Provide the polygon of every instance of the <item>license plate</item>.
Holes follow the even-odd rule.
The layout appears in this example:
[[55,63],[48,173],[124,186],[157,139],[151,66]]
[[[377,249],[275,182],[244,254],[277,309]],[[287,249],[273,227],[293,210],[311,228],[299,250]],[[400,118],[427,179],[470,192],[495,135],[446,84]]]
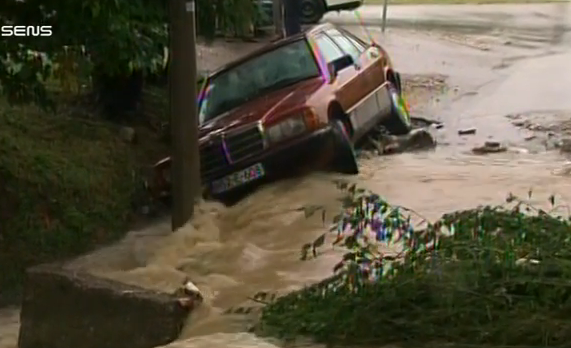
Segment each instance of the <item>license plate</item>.
[[256,180],[264,176],[265,172],[263,167],[261,163],[256,164],[242,170],[229,175],[221,179],[216,180],[212,182],[212,192],[216,194],[231,190],[237,187]]

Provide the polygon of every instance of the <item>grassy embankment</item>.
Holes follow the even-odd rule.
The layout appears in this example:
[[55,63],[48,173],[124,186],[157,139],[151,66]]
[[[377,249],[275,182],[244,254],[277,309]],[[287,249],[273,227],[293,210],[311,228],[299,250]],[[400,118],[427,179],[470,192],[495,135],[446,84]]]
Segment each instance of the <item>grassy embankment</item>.
[[117,125],[101,121],[96,117],[74,117],[48,113],[31,106],[11,107],[2,99],[0,105],[0,203],[0,302],[6,302],[21,286],[24,269],[28,266],[69,257],[120,237],[126,230],[132,218],[132,204],[134,196],[142,185],[139,177],[141,166],[150,163],[149,152],[153,153],[156,143],[141,145],[128,143],[121,139]]

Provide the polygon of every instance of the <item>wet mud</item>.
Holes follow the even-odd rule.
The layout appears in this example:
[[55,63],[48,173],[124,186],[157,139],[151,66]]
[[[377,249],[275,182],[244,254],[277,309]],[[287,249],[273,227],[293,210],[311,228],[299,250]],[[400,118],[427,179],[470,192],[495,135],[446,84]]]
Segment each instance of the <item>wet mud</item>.
[[[559,202],[569,202],[571,198],[571,166],[559,148],[543,146],[544,138],[565,138],[571,131],[568,101],[552,95],[548,106],[541,98],[529,97],[530,90],[520,84],[538,84],[533,72],[540,66],[558,88],[568,87],[557,73],[563,70],[563,59],[557,57],[566,47],[553,48],[553,42],[546,40],[531,48],[522,48],[517,38],[509,46],[501,39],[486,38],[490,50],[483,50],[442,38],[442,34],[396,31],[385,36],[372,31],[391,53],[398,69],[407,73],[405,86],[413,114],[420,117],[415,124],[427,130],[414,131],[432,147],[430,151],[404,152],[387,156],[378,156],[378,147],[366,148],[371,154],[360,158],[361,174],[350,177],[327,173],[314,173],[265,185],[231,207],[213,202],[201,203],[193,222],[171,234],[169,221],[165,220],[143,230],[132,232],[120,243],[85,256],[70,264],[71,268],[87,270],[98,275],[161,291],[174,292],[185,279],[190,279],[203,293],[204,303],[190,318],[181,338],[191,340],[177,343],[171,347],[195,348],[216,346],[239,347],[271,347],[275,345],[245,333],[255,318],[256,311],[229,314],[229,309],[243,306],[257,307],[249,298],[260,291],[286,292],[320,280],[330,275],[340,251],[328,247],[318,259],[300,261],[300,247],[323,233],[324,225],[320,213],[306,218],[302,206],[326,206],[326,220],[334,216],[339,207],[334,180],[345,179],[376,192],[392,203],[410,208],[433,221],[444,213],[485,204],[502,204],[509,193],[525,198],[530,188],[534,193],[530,202],[539,207],[549,205],[548,196],[555,194]],[[14,348],[17,324],[17,308],[0,312],[0,348]],[[475,155],[473,149],[487,143],[500,143],[507,151]],[[544,128],[529,129],[529,124],[540,125]],[[458,133],[472,127],[474,132]],[[506,64],[504,69],[494,69],[500,64]],[[432,125],[431,120],[439,122],[441,126]],[[319,347],[304,342],[305,347]],[[549,70],[542,66],[550,62]],[[531,80],[521,80],[528,74]]]

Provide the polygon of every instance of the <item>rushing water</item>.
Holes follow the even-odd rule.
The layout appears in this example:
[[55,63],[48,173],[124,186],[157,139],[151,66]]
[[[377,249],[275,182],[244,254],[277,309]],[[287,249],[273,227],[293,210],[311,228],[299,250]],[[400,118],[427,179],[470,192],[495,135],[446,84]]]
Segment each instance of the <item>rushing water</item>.
[[[198,286],[205,296],[205,303],[192,316],[184,330],[180,341],[171,346],[177,348],[228,347],[243,348],[250,347],[267,348],[275,346],[243,332],[252,319],[245,316],[223,314],[226,309],[241,305],[253,305],[246,299],[261,290],[284,292],[327,277],[339,256],[336,251],[329,250],[315,260],[299,261],[299,253],[302,245],[312,240],[325,230],[320,214],[306,218],[299,208],[308,205],[325,205],[330,219],[337,211],[339,194],[332,182],[338,175],[316,173],[300,178],[274,183],[258,190],[235,206],[225,207],[216,203],[205,203],[200,206],[192,223],[172,234],[168,222],[159,223],[142,231],[132,232],[120,243],[85,256],[70,265],[103,276],[153,289],[172,292],[188,277]],[[363,160],[360,176],[346,178],[383,196],[391,203],[408,207],[430,219],[436,219],[443,213],[485,204],[501,204],[509,192],[526,197],[529,190],[533,190],[532,203],[546,206],[549,194],[558,193],[560,201],[570,201],[571,181],[563,167],[563,160],[555,154],[532,155],[517,151],[487,156],[474,156],[444,147],[435,152],[408,154]],[[490,72],[492,52],[467,53],[459,48],[400,35],[398,40],[386,43],[405,64],[404,70],[421,73],[436,71],[459,76],[459,80],[469,80],[474,86],[464,88],[467,93],[476,85],[483,85]],[[0,348],[16,348],[18,309],[3,309],[0,313]],[[481,125],[495,124],[500,127],[501,121],[480,120]],[[462,125],[461,118],[448,121]],[[471,116],[463,119],[467,122],[475,122]],[[503,133],[503,129],[493,129],[496,134]],[[436,58],[426,59],[428,53]],[[448,135],[456,135],[453,128]]]
[[[331,181],[339,176],[323,174],[313,174],[306,177],[279,182],[266,186],[233,207],[224,207],[215,203],[202,204],[192,224],[174,233],[170,233],[167,221],[143,231],[130,233],[122,243],[99,251],[80,259],[69,267],[86,269],[99,275],[150,288],[171,292],[179,286],[184,278],[189,277],[204,293],[206,301],[193,315],[181,338],[201,338],[178,344],[187,347],[225,346],[232,347],[264,347],[269,344],[244,333],[250,319],[241,315],[226,315],[222,313],[228,308],[248,303],[247,298],[259,291],[287,291],[318,280],[330,275],[331,268],[338,256],[335,251],[327,251],[314,261],[299,261],[299,252],[301,245],[311,240],[324,231],[320,213],[307,219],[297,208],[306,205],[325,205],[332,215],[339,209],[336,198],[340,196]],[[541,206],[552,192],[564,194],[561,200],[570,199],[571,180],[558,172],[562,165],[554,156],[544,155],[539,159],[530,155],[512,154],[484,157],[463,155],[459,157],[444,153],[422,153],[370,159],[363,162],[361,176],[350,179],[386,197],[390,202],[411,208],[430,219],[438,218],[444,212],[473,207],[480,204],[501,204],[509,192],[525,197],[531,187],[534,191],[532,201]],[[17,310],[11,310],[2,320],[2,348],[12,348],[15,335]]]

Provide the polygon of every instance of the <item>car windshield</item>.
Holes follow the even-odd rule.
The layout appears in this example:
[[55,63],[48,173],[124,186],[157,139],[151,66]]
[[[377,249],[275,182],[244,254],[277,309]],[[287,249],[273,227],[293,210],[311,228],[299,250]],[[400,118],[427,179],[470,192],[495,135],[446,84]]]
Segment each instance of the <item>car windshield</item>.
[[319,76],[319,69],[311,50],[305,40],[299,40],[262,54],[228,70],[216,75],[210,79],[201,96],[199,115],[200,123],[206,122],[246,102],[272,91],[280,89],[306,79]]

